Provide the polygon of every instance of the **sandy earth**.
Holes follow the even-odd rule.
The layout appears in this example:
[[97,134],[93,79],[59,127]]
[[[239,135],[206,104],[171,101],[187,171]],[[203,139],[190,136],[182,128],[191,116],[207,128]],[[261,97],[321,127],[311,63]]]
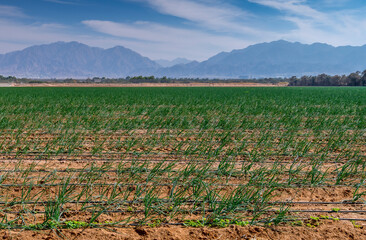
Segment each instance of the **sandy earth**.
[[95,229],[62,230],[32,231],[10,231],[4,230],[0,231],[0,237],[3,239],[27,239],[31,240],[40,239],[86,239],[90,240],[115,239],[144,239],[148,240],[152,239],[161,240],[175,239],[179,240],[198,239],[229,239],[233,240],[238,239],[265,240],[263,239],[300,240],[315,239],[319,240],[340,239],[366,239],[366,232],[363,227],[356,228],[349,222],[334,222],[329,220],[322,222],[320,226],[315,228],[303,227],[295,227],[281,226],[269,228],[251,226],[245,227],[232,226],[228,228],[192,228],[172,226],[153,228],[148,227],[140,228],[125,228]]
[[0,83],[0,87],[10,87],[14,85],[10,83]]

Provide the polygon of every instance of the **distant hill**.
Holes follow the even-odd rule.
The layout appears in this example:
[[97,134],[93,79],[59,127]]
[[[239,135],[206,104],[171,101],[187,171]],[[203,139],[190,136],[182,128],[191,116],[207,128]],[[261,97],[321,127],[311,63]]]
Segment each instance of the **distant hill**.
[[185,58],[176,58],[176,59],[169,61],[171,60],[163,60],[165,59],[155,60],[156,64],[157,62],[160,66],[165,67],[170,67],[180,64],[187,64],[191,62],[192,62],[192,61]]
[[[220,53],[203,62],[191,61],[184,59],[177,59],[173,61],[160,61],[155,62],[129,49],[119,46],[108,49],[92,47],[76,42],[60,42],[30,47],[23,50],[0,55],[0,75],[35,78],[56,78],[119,77],[143,75],[147,76],[151,75],[173,77],[217,77],[221,78],[278,77],[285,77],[307,75],[315,75],[323,73],[330,74],[344,74],[366,70],[366,46],[356,47],[347,46],[341,47],[334,47],[326,44],[316,43],[310,45],[279,40],[274,42],[257,44],[243,49]],[[162,66],[174,65],[169,67]]]
[[275,42],[256,44],[243,49],[220,53],[198,64],[194,64],[180,65],[160,70],[158,74],[177,77],[238,77],[242,76],[247,77],[268,77],[302,75],[315,75],[323,73],[332,74],[345,74],[357,71],[362,71],[366,69],[366,45],[361,47],[353,47],[349,46],[339,47],[335,47],[325,44],[315,43],[310,45],[298,43],[293,43],[281,40]]
[[121,77],[129,75],[144,75],[156,71],[160,66],[153,61],[129,49],[120,46],[108,49],[92,47],[76,42],[58,42],[46,45],[33,46],[20,51],[13,52],[6,54],[0,55],[0,75],[14,75],[18,77],[47,78],[63,78],[72,77],[76,78],[97,77]]

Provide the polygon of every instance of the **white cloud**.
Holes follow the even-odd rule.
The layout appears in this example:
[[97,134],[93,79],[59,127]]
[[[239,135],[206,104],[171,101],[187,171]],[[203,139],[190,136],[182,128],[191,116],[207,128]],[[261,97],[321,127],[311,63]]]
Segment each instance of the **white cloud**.
[[138,44],[148,46],[152,49],[144,49],[156,58],[159,58],[159,53],[172,58],[172,53],[178,54],[177,56],[183,56],[189,58],[198,59],[202,60],[217,53],[218,49],[225,50],[231,50],[234,48],[242,48],[248,45],[248,42],[243,39],[226,36],[211,34],[196,30],[169,27],[161,24],[146,22],[138,22],[130,24],[113,22],[109,21],[90,20],[88,21],[83,21],[84,24],[99,32],[126,39],[132,39],[140,41]]
[[180,0],[132,0],[135,1],[147,3],[153,8],[160,13],[177,17],[184,19],[204,28],[221,32],[226,32],[244,34],[262,34],[262,32],[255,28],[249,27],[246,21],[253,16],[252,14],[234,6],[222,2],[217,0],[206,1]]
[[318,1],[317,4],[321,5],[319,6],[332,7],[339,7],[346,6],[344,5],[348,3],[353,0],[321,0],[323,1]]
[[279,10],[284,11],[293,15],[297,15],[310,18],[312,19],[316,19],[322,21],[326,20],[326,15],[314,9],[309,6],[304,4],[306,0],[248,0],[251,2],[255,3],[274,8]]
[[357,20],[344,16],[339,24],[335,28],[331,29],[318,28],[314,22],[310,20],[305,20],[301,18],[293,17],[287,17],[288,20],[296,24],[297,28],[283,35],[283,38],[294,41],[299,41],[305,43],[323,42],[335,46],[352,45],[357,46],[365,44],[366,35],[365,31],[362,30],[366,28],[366,20]]
[[[83,23],[98,32],[98,35],[93,32],[86,34],[75,34],[75,29],[68,26],[57,24],[26,24],[0,18],[0,53],[5,53],[25,48],[32,45],[45,44],[58,41],[78,41],[93,46],[105,48],[113,47],[119,45],[124,46],[138,52],[143,55],[154,59],[163,58],[168,59],[172,59],[178,56],[199,60],[204,60],[222,50],[229,51],[235,48],[242,48],[253,42],[248,42],[244,39],[235,38],[215,35],[187,29],[178,29],[154,23],[141,22],[130,24],[117,23],[105,21],[86,21]],[[99,34],[101,32],[106,34]]]
[[[366,34],[363,30],[366,26],[366,18],[364,14],[360,14],[354,11],[347,11],[343,10],[339,11],[323,11],[317,10],[311,7],[306,0],[250,0],[248,1],[266,6],[282,11],[283,13],[282,19],[286,20],[295,24],[296,29],[290,30],[286,33],[281,35],[281,38],[294,41],[298,41],[307,43],[320,42],[331,44],[335,46],[346,45],[361,45],[365,44]],[[334,1],[328,0],[322,3],[331,4]],[[343,4],[346,0],[342,0]]]
[[5,53],[13,51],[22,49],[29,46],[39,44],[44,44],[59,41],[78,41],[95,46],[106,47],[111,47],[119,44],[119,42],[112,39],[106,39],[102,37],[98,37],[94,36],[78,34],[73,34],[70,27],[64,25],[56,24],[26,24],[18,22],[8,20],[4,19],[0,19],[0,53]]
[[74,5],[78,3],[74,2],[61,0],[45,0],[43,1],[50,2],[59,4],[68,5]]
[[174,27],[159,23],[147,22],[139,22],[129,23],[94,20],[83,21],[83,23],[96,31],[124,39],[132,39],[140,41],[132,45],[140,45],[136,49],[142,49],[141,53],[145,54],[153,58],[166,58],[173,59],[177,57],[184,57],[192,59],[203,60],[222,51],[230,51],[234,49],[243,48],[258,41],[261,41],[277,39],[278,34],[253,27],[248,23],[250,17],[254,15],[232,5],[227,4],[220,0],[130,0],[132,1],[146,3],[158,12],[163,14],[181,18],[184,20],[183,25]]
[[7,20],[3,19],[0,19],[0,41],[4,41],[16,43],[35,43],[46,40],[51,41],[56,41],[60,38],[65,38],[67,35],[60,33],[60,29],[64,29],[66,27],[61,25],[55,24],[25,24],[17,22]]
[[28,15],[24,14],[22,10],[16,7],[12,6],[0,5],[0,16],[3,17],[9,17],[22,18],[26,18],[27,16]]

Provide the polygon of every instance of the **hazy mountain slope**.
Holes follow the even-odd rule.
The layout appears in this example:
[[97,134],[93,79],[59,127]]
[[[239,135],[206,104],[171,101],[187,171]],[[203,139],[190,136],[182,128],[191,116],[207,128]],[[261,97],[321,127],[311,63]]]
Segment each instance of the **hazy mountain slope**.
[[191,67],[185,66],[179,66],[174,68],[167,68],[159,72],[163,75],[179,77],[180,76],[221,77],[228,77],[251,76],[255,77],[274,76],[309,75],[322,73],[335,74],[343,74],[366,69],[366,46],[358,47],[335,47],[325,44],[316,43],[309,45],[298,43],[292,43],[281,40],[269,43],[256,44],[240,50],[233,50],[231,53],[223,52],[197,65]]
[[171,60],[166,60],[162,59],[158,60],[155,60],[156,63],[163,67],[170,67],[180,64],[187,64],[192,62],[192,61],[185,58],[176,58],[176,59],[169,61]]
[[[346,74],[357,71],[362,71],[366,69],[366,46],[356,47],[347,46],[343,47],[335,47],[325,44],[316,43],[310,45],[298,43],[293,43],[281,40],[269,43],[256,44],[243,49],[220,53],[202,62],[193,61],[186,64],[176,64],[171,67],[163,68],[157,63],[129,49],[120,46],[108,49],[92,47],[76,42],[60,42],[44,45],[30,47],[23,50],[0,55],[0,74],[5,76],[12,75],[19,77],[48,78],[57,78],[76,77],[80,78],[93,77],[120,77],[142,75],[150,75],[174,77],[209,77],[236,78],[241,76],[254,77],[268,77],[300,75],[314,75],[322,73],[333,74]],[[177,59],[176,63],[184,61],[184,59]]]
[[52,44],[29,47],[21,51],[12,52],[4,55],[0,55],[0,75],[13,75],[21,77],[89,77],[97,76],[116,77],[139,74],[143,75],[154,71],[160,67],[159,65],[147,58],[140,55],[132,50],[122,47],[116,47],[104,50],[100,48],[90,47],[81,43],[73,42],[68,43],[62,42],[52,43]]

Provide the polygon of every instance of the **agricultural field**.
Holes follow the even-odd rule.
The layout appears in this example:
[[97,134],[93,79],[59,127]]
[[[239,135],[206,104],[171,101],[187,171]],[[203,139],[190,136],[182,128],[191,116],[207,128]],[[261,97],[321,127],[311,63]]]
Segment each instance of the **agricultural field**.
[[366,233],[363,229],[366,222],[366,90],[362,88],[198,88],[0,88],[0,230],[3,236],[22,239],[49,237],[102,239],[106,236],[117,239],[204,239],[208,238],[261,239],[328,239],[334,237],[366,239]]

